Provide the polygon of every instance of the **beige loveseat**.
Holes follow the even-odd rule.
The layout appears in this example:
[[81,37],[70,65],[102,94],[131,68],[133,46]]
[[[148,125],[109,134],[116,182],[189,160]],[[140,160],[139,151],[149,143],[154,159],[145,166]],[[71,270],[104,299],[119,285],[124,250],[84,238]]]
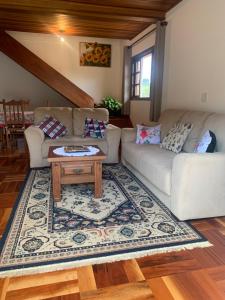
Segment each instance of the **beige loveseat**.
[[[174,110],[168,110],[161,114],[159,122],[161,125],[161,140],[172,126],[179,121],[192,123],[194,127],[184,145],[182,153],[176,154],[167,150],[161,149],[159,145],[135,145],[136,129],[122,129],[122,162],[137,175],[164,204],[181,220],[221,216],[225,216],[225,114],[220,114],[194,111]],[[199,154],[193,153],[194,148],[201,135],[208,129],[215,133],[217,140],[217,147],[215,153],[211,153]]]
[[[121,129],[110,124],[108,125],[103,139],[87,138],[83,137],[85,121],[86,117],[97,119],[97,120],[108,121],[109,117],[108,110],[103,108],[98,108],[94,109],[84,108],[54,107],[41,107],[34,110],[34,126],[30,126],[25,130],[25,134],[30,154],[30,168],[48,166],[49,164],[47,161],[49,146],[81,145],[98,145],[100,148],[107,156],[105,163],[118,163],[118,151],[121,134]],[[45,136],[42,130],[37,127],[46,115],[50,115],[54,117],[65,125],[67,129],[67,134],[64,136],[57,139],[51,139]]]

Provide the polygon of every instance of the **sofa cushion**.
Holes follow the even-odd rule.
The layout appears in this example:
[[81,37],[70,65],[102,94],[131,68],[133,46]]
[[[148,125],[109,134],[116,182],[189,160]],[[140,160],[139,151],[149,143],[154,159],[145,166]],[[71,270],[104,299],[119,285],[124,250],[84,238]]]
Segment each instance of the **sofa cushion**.
[[90,118],[86,118],[85,121],[84,137],[100,138],[104,138],[104,136],[106,128],[107,122],[99,120],[92,119]]
[[193,126],[192,130],[188,136],[186,141],[185,142],[183,147],[183,151],[190,153],[194,152],[195,149],[198,142],[201,137],[201,133],[204,126],[204,124],[210,114],[211,113],[206,112],[196,111],[188,111],[182,116],[181,121],[183,123],[191,123]]
[[161,125],[161,142],[163,139],[171,128],[178,122],[180,121],[185,112],[185,110],[180,110],[170,109],[163,112],[162,113],[160,117],[159,122]]
[[51,116],[49,116],[47,115],[41,123],[40,122],[39,128],[48,136],[52,139],[56,139],[62,136],[66,135],[67,130],[65,126],[60,122],[56,119]]
[[55,140],[48,138],[45,139],[42,145],[42,154],[43,158],[47,158],[48,156],[48,151],[50,146],[58,146],[77,145],[97,145],[107,156],[108,150],[108,148],[106,139],[85,138],[84,138],[81,136],[63,136],[65,137],[61,137]]
[[34,123],[35,125],[39,125],[46,115],[49,115],[55,118],[61,122],[67,129],[67,134],[65,135],[71,135],[73,134],[72,121],[72,108],[68,107],[39,107],[34,110]]
[[89,108],[73,108],[73,125],[74,135],[80,136],[83,135],[85,126],[85,120],[86,118],[90,118],[108,122],[109,118],[109,113],[107,109],[103,108],[93,108],[95,109]]
[[164,138],[161,145],[161,148],[169,150],[174,152],[177,153],[181,152],[181,151],[186,140],[192,129],[193,125],[189,123],[178,123],[173,127],[172,127]]
[[177,155],[173,152],[161,149],[159,145],[138,145],[132,142],[123,144],[123,158],[133,167],[138,171],[160,190],[169,196],[171,193],[171,178],[173,158]]
[[136,144],[160,144],[160,125],[158,125],[154,127],[149,127],[141,125],[137,125],[137,131],[136,140]]

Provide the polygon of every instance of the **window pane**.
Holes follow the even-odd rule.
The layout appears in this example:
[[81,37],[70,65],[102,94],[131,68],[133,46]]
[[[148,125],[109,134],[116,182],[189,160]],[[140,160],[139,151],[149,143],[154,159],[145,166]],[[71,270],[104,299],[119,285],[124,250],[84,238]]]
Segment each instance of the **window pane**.
[[141,61],[137,61],[136,64],[136,72],[140,72],[141,68]]
[[140,91],[140,97],[143,98],[149,98],[150,96],[151,73],[152,55],[153,54],[147,54],[149,55],[145,55],[141,60],[141,74]]
[[141,86],[137,85],[135,87],[135,96],[139,96],[140,87]]
[[134,96],[134,78],[135,78],[133,74],[132,76],[132,80],[131,78],[132,83],[131,90],[131,96]]
[[140,73],[136,73],[135,76],[135,84],[139,84],[140,82],[140,76],[141,78]]

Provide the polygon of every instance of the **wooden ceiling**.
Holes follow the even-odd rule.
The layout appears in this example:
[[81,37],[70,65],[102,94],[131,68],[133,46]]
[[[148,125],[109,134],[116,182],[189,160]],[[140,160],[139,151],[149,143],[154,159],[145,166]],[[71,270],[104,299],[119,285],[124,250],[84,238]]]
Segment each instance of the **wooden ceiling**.
[[166,12],[179,3],[181,0],[98,0],[0,0],[0,29],[18,31],[61,34],[110,38],[129,39],[133,38],[144,29],[158,20],[164,20]]

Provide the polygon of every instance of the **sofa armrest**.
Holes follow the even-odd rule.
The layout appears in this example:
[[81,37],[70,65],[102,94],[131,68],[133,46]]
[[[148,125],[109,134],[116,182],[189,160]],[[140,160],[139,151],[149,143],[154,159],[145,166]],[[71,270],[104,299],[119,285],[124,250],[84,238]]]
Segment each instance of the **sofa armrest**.
[[122,134],[121,139],[123,145],[123,143],[134,142],[136,138],[136,134],[137,130],[134,128],[123,128],[122,130]]
[[225,153],[207,153],[203,154],[191,153],[183,153],[176,155],[173,162],[172,173],[171,211],[181,220],[225,215]]
[[33,126],[29,126],[24,132],[26,139],[29,151],[30,157],[30,166],[31,168],[36,167],[41,167],[43,166],[42,149],[42,145],[44,141],[45,137],[44,133],[43,132],[40,128]]
[[108,124],[105,133],[106,140],[108,145],[108,148],[107,163],[118,163],[119,161],[119,147],[121,135],[121,129],[118,127],[111,124]]

